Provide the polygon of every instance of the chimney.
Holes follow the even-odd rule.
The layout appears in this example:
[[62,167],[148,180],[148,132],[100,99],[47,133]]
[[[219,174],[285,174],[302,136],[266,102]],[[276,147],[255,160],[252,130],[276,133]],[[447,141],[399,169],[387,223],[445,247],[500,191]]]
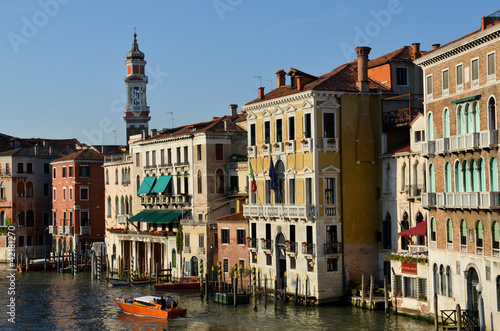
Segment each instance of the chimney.
[[147,130],[142,130],[141,133],[141,140],[144,140],[148,138],[148,135]]
[[440,46],[440,44],[433,44],[432,46],[432,50],[435,50],[439,48]]
[[236,104],[231,104],[229,105],[230,111],[230,116],[235,117],[233,116],[237,116],[237,111],[238,105]]
[[304,83],[305,85],[305,77],[303,76],[298,75],[296,76],[297,82],[297,88],[298,90],[302,90],[303,88]]
[[277,72],[276,71],[277,79],[277,88],[279,88],[286,85],[286,72],[282,69]]
[[419,59],[417,58],[421,57],[420,47],[420,43],[413,43],[412,46],[412,55],[413,59]]
[[224,130],[225,132],[229,132],[230,130],[230,121],[228,120],[224,120]]
[[259,100],[263,100],[265,95],[264,91],[264,87],[259,87]]
[[156,136],[157,134],[157,129],[151,129],[151,136]]
[[38,156],[38,151],[39,153],[38,148],[38,144],[37,142],[34,146],[34,155],[37,156]]
[[356,51],[358,58],[357,57],[358,67],[358,77],[357,86],[360,92],[364,93],[369,92],[368,69],[368,56],[370,52],[371,48],[369,47],[356,47]]

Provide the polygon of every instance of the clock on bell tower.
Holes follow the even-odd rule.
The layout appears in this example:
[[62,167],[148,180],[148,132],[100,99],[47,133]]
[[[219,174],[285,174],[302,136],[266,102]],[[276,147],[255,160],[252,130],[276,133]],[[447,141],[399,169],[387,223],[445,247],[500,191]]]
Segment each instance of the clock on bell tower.
[[131,51],[126,54],[127,59],[125,62],[127,70],[127,73],[124,80],[127,87],[127,104],[124,112],[125,114],[124,119],[126,123],[126,132],[127,144],[131,135],[139,134],[143,131],[148,131],[148,124],[151,118],[149,115],[150,111],[147,105],[146,94],[146,86],[148,82],[148,78],[145,74],[145,66],[147,62],[144,59],[144,53],[141,52],[137,43],[137,34],[134,33],[134,40]]

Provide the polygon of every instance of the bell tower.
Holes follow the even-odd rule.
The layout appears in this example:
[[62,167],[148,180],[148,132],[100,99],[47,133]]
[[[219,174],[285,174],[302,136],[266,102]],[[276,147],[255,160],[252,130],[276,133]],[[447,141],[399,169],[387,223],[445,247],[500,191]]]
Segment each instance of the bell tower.
[[146,86],[148,82],[148,78],[145,74],[145,68],[146,62],[144,59],[144,53],[141,52],[137,43],[137,34],[134,33],[134,40],[131,51],[126,54],[127,60],[125,61],[127,72],[124,80],[127,87],[127,104],[124,112],[125,114],[124,119],[126,123],[126,132],[127,144],[131,135],[139,134],[144,130],[147,132],[149,128],[148,124],[151,118],[149,115],[150,111],[147,105],[146,92]]

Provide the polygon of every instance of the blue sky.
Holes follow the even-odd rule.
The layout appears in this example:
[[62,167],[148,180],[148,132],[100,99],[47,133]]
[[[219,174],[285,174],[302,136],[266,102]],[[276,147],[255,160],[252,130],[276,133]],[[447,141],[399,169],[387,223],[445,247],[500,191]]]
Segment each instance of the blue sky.
[[150,129],[172,127],[172,111],[175,126],[208,120],[215,116],[229,114],[228,104],[235,103],[241,106],[257,97],[260,82],[268,91],[276,85],[276,71],[292,67],[316,75],[324,74],[344,63],[355,59],[354,47],[362,45],[372,47],[370,59],[419,41],[423,50],[429,50],[434,43],[444,44],[480,28],[480,18],[500,9],[494,2],[480,2],[473,5],[468,1],[386,0],[380,1],[282,0],[214,0],[152,1],[38,0],[12,1],[0,0],[0,96],[0,132],[19,137],[74,138],[89,144],[125,144],[125,124],[122,118],[125,93],[125,54],[130,50],[136,26],[140,49],[145,53],[149,77],[148,98],[151,114]]

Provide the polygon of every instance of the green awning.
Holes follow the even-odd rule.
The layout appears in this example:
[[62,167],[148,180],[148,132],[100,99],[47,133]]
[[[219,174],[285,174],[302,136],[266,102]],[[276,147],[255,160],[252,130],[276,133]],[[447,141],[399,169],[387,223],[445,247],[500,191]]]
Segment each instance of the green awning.
[[159,176],[155,184],[150,193],[164,193],[164,192],[168,185],[172,177],[173,176]]
[[466,102],[480,99],[481,95],[477,95],[475,96],[469,97],[462,99],[461,99],[454,101],[450,102],[453,104],[463,103]]
[[145,177],[138,191],[137,190],[137,194],[149,194],[151,190],[156,179],[156,177]]
[[135,222],[158,223],[169,223],[182,215],[182,211],[174,210],[144,210],[139,213],[131,217],[129,221]]

